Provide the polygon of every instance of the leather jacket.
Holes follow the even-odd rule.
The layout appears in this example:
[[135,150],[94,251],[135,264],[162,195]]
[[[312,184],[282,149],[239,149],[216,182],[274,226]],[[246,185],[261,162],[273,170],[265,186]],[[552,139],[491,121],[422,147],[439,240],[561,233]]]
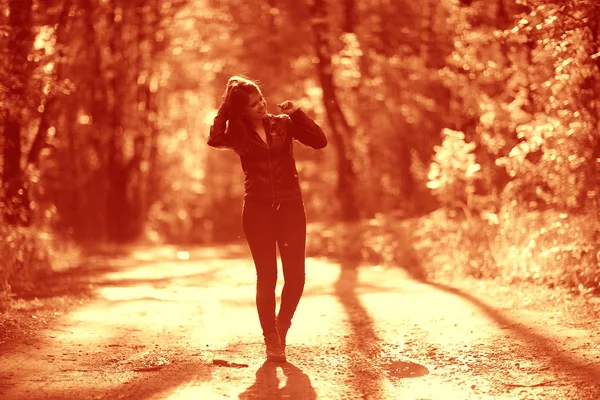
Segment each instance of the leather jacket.
[[[320,127],[299,108],[289,116],[285,114],[277,115],[268,114],[264,121],[267,143],[262,140],[258,133],[253,130],[248,130],[249,135],[246,139],[247,151],[240,155],[241,164],[245,177],[245,200],[253,200],[270,203],[275,206],[282,202],[302,198],[295,161],[293,154],[293,143],[294,139],[305,145],[315,149],[321,149],[327,146],[327,139]],[[211,127],[207,144],[212,147],[219,148],[231,148],[231,141],[226,131],[227,121],[226,113],[220,109]]]

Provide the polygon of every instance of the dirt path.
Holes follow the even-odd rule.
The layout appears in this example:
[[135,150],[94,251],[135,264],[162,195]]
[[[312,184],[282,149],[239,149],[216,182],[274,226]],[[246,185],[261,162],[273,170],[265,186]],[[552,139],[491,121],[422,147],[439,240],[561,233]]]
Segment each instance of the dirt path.
[[68,289],[88,292],[77,307],[64,315],[56,315],[34,340],[23,340],[4,348],[0,365],[0,399],[13,399],[411,399],[560,399],[597,400],[600,396],[600,321],[589,310],[599,305],[573,300],[551,307],[550,293],[514,292],[488,284],[464,283],[460,290],[413,281],[401,269],[335,263],[322,259],[308,259],[306,291],[289,334],[288,364],[263,363],[263,347],[254,304],[254,270],[244,246],[179,250],[169,247],[135,250],[131,255],[108,259],[91,260],[85,266],[66,275],[53,288],[52,296],[67,296],[63,282],[70,283]]

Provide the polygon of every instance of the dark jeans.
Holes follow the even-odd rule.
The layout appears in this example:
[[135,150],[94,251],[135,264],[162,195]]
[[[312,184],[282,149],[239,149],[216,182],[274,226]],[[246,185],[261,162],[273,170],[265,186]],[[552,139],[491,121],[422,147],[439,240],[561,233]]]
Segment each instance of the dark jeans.
[[277,260],[276,245],[279,250],[284,278],[284,285],[281,296],[281,302],[278,317],[283,323],[290,323],[294,314],[304,289],[305,273],[306,216],[302,200],[298,199],[274,205],[245,200],[242,213],[242,220],[244,233],[253,257],[257,275],[256,302],[260,323],[264,335],[274,332],[276,328],[275,316],[276,306]]

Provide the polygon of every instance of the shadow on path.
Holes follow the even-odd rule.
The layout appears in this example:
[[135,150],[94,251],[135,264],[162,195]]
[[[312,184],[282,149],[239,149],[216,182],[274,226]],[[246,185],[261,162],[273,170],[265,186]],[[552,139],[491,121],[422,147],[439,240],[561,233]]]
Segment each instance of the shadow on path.
[[557,372],[579,381],[588,388],[587,391],[591,398],[600,398],[600,370],[580,361],[558,348],[552,339],[534,331],[530,327],[519,324],[474,295],[464,292],[457,288],[428,280],[426,271],[423,267],[418,254],[414,249],[412,237],[407,230],[400,230],[397,238],[407,245],[403,250],[402,258],[406,261],[400,266],[416,281],[425,284],[443,292],[453,295],[465,300],[479,309],[488,318],[502,328],[511,330],[519,339],[528,344],[525,351],[532,358],[548,357],[551,359],[552,369]]
[[349,357],[349,368],[359,391],[364,398],[380,397],[382,388],[381,383],[383,376],[378,364],[381,349],[380,340],[374,330],[373,320],[361,302],[356,292],[358,281],[359,259],[348,259],[340,262],[340,274],[335,286],[335,294],[339,299],[349,320],[351,332],[346,344],[347,348],[345,352]]
[[[63,296],[78,297],[95,297],[97,289],[105,287],[124,289],[128,297],[111,301],[104,314],[99,306],[92,307],[90,314],[79,318],[69,326],[57,325],[50,336],[40,335],[41,341],[35,345],[44,358],[34,359],[23,368],[12,368],[15,373],[10,380],[15,388],[6,398],[2,395],[12,387],[0,385],[0,398],[23,399],[64,399],[83,398],[106,399],[144,399],[172,393],[195,386],[211,379],[210,366],[205,360],[189,357],[190,349],[183,331],[171,321],[165,313],[170,310],[147,300],[161,300],[148,297],[148,286],[159,288],[186,286],[204,286],[204,282],[212,281],[219,269],[213,264],[187,265],[199,261],[193,258],[186,260],[169,259],[161,270],[159,260],[143,260],[127,255],[118,254],[119,259],[90,260],[74,268],[46,276],[43,284],[30,297],[47,298]],[[119,310],[123,315],[111,314],[110,305],[127,301],[140,301],[140,304]],[[180,271],[171,270],[172,263],[180,263]],[[162,358],[173,363],[167,365],[157,364]],[[22,386],[30,393],[16,393]],[[179,322],[176,309],[173,320]],[[175,300],[182,304],[187,298]],[[79,308],[80,304],[73,304],[73,308]],[[154,325],[146,330],[148,324]]]
[[381,341],[375,330],[374,321],[360,300],[357,293],[357,286],[359,286],[359,273],[361,260],[362,242],[362,233],[358,230],[349,239],[345,247],[344,257],[340,262],[340,275],[334,286],[334,291],[344,309],[350,325],[351,334],[346,343],[347,348],[345,352],[349,357],[349,368],[354,380],[355,389],[359,391],[363,398],[380,398],[383,394],[382,381],[386,372],[388,377],[395,378],[413,378],[423,376],[429,373],[428,369],[422,365],[407,361],[385,359],[385,355],[382,354]]
[[[163,251],[156,251],[156,258],[146,259],[138,259],[132,251],[115,253],[115,258],[110,258],[110,254],[102,257],[91,256],[78,265],[62,271],[50,271],[39,276],[30,288],[13,288],[17,299],[31,300],[35,298],[40,299],[63,296],[84,297],[91,297],[96,288],[108,286],[128,287],[141,285],[166,286],[174,280],[211,281],[215,272],[222,268],[216,267],[199,272],[197,268],[188,274],[154,278],[148,273],[143,273],[143,278],[119,278],[107,279],[107,275],[126,272],[140,268],[154,268],[158,274],[161,270],[161,264],[172,263],[179,265],[197,265],[203,260],[213,260],[215,251],[223,251],[222,256],[219,252],[219,259],[231,259],[241,257],[248,257],[245,251],[238,246],[223,246],[223,249],[201,248],[192,249],[189,253],[185,251],[187,259],[178,259],[176,249],[169,248],[168,255]],[[153,255],[152,251],[146,251],[148,256]]]
[[[256,371],[255,382],[242,393],[238,396],[240,400],[268,400],[291,399],[312,400],[317,399],[316,393],[310,382],[310,378],[300,369],[289,362],[280,364],[267,361]],[[281,369],[286,379],[285,385],[280,388],[277,373],[277,368]]]
[[[441,284],[429,282],[424,282],[439,290],[456,296],[469,302],[474,305],[485,315],[501,327],[507,328],[527,343],[533,343],[533,349],[530,345],[526,350],[532,357],[537,358],[546,356],[551,359],[552,369],[579,381],[586,387],[586,394],[591,398],[600,399],[600,369],[584,363],[571,356],[556,346],[552,340],[540,334],[533,331],[530,327],[518,324],[512,319],[507,317],[483,301],[470,294],[464,292],[456,288]],[[594,349],[595,345],[590,347]]]
[[[92,399],[111,400],[115,399],[134,400],[157,398],[177,393],[177,388],[191,384],[198,385],[211,379],[210,368],[202,361],[168,366],[163,369],[149,372],[139,372],[132,380],[111,389],[104,389],[99,387],[106,383],[90,386],[78,384],[76,376],[82,372],[73,371],[73,381],[64,385],[64,389],[57,389],[45,391],[43,395],[43,400],[86,399]],[[28,400],[39,398],[24,393],[22,397],[11,397],[12,400]]]

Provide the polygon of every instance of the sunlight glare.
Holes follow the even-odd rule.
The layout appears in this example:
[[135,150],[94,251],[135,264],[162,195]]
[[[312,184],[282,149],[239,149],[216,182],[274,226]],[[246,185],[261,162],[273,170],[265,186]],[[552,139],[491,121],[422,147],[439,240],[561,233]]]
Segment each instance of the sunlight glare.
[[55,31],[53,27],[49,26],[42,26],[34,41],[34,48],[37,50],[45,49],[44,50],[46,54],[50,55],[54,53],[55,40],[54,33]]
[[[177,254],[177,258],[180,260],[189,260],[190,258],[190,253],[186,251],[178,251]],[[183,219],[185,219],[184,217]]]
[[217,114],[218,110],[216,109],[211,109],[205,113],[205,116],[203,120],[203,123],[207,125],[211,125],[214,119]]
[[43,67],[44,72],[48,73],[52,72],[53,69],[55,64],[52,62],[51,62],[47,64]]
[[222,399],[228,399],[231,397],[224,395],[220,395],[215,392],[211,386],[205,384],[201,381],[197,382],[190,382],[183,385],[177,388],[175,392],[171,394],[164,399],[173,400],[203,399],[209,399],[213,400]]
[[79,124],[84,125],[90,125],[91,121],[91,116],[84,114],[83,114],[79,116],[78,119]]

